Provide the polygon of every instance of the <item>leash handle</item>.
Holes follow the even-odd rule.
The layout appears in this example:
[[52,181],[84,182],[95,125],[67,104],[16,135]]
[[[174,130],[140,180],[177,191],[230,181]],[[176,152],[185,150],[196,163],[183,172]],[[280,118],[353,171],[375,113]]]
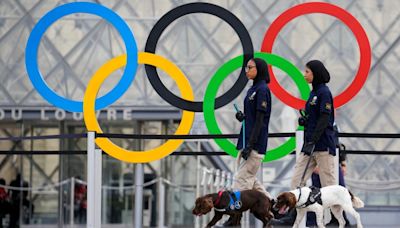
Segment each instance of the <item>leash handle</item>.
[[307,115],[305,109],[300,109],[299,112],[302,117],[307,117]]
[[[242,123],[242,133],[243,131],[242,137],[243,135],[242,139],[243,145],[243,149],[245,146],[245,120],[243,120]],[[237,112],[239,112],[240,111],[236,103],[233,104],[233,105],[236,111]]]

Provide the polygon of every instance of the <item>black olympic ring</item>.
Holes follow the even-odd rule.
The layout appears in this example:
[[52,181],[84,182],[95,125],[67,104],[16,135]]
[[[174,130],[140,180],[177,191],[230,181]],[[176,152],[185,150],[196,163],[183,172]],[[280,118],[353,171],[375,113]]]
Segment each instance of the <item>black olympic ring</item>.
[[[216,5],[208,3],[189,3],[173,9],[160,18],[154,26],[151,31],[146,42],[145,48],[145,52],[147,52],[155,54],[157,43],[162,33],[173,21],[182,16],[194,13],[207,13],[218,17],[228,23],[238,35],[243,47],[244,60],[239,77],[232,87],[224,94],[216,98],[215,103],[215,110],[222,107],[230,102],[238,96],[247,84],[248,80],[245,75],[245,67],[248,61],[252,58],[254,53],[253,46],[250,35],[244,25],[236,16],[226,9]],[[145,70],[151,84],[156,91],[165,101],[174,106],[183,110],[198,112],[203,112],[203,102],[189,101],[177,96],[167,89],[160,79],[155,66],[145,64]]]

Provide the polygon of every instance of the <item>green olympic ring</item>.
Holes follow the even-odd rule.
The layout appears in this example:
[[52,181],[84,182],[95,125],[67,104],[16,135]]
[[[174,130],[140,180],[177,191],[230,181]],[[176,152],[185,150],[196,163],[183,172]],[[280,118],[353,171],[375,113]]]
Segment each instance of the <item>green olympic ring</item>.
[[[203,108],[205,123],[210,134],[222,134],[215,117],[215,112],[214,108],[217,92],[222,82],[234,71],[242,66],[243,60],[243,56],[241,55],[230,60],[221,66],[213,76],[205,91]],[[289,75],[293,80],[299,89],[300,93],[302,99],[306,100],[309,96],[310,90],[309,86],[305,80],[302,73],[298,68],[288,61],[280,56],[268,53],[256,52],[254,55],[255,58],[262,58],[269,64],[273,66],[278,67]],[[268,150],[262,162],[268,162],[282,158],[293,151],[296,145],[295,137],[290,137],[286,142],[274,149]],[[227,153],[235,157],[237,156],[238,152],[235,145],[228,139],[214,139],[218,146]],[[297,129],[301,130],[304,128],[299,126]]]

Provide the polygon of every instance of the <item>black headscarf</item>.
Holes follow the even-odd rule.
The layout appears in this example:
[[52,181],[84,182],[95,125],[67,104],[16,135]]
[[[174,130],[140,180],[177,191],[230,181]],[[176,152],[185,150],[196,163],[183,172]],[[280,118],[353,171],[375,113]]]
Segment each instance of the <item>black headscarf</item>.
[[258,58],[253,58],[255,59],[252,59],[255,63],[256,64],[257,74],[255,78],[253,80],[253,84],[255,84],[260,81],[263,80],[265,80],[267,84],[270,82],[270,78],[268,70],[268,66],[266,62],[262,59]]
[[330,81],[330,75],[328,71],[322,62],[318,60],[311,60],[305,65],[312,71],[313,75],[313,79],[312,84],[314,89],[315,88],[320,84],[327,83]]

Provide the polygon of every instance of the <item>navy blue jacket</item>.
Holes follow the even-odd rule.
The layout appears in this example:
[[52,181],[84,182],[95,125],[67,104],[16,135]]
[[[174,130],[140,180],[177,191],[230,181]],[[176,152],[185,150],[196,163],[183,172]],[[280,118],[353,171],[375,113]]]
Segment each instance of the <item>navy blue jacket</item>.
[[[268,129],[271,111],[271,93],[267,85],[266,81],[262,80],[254,84],[247,92],[244,102],[245,126],[245,143],[248,144],[250,136],[255,124],[256,120],[256,112],[258,111],[264,113],[264,119],[262,128],[256,143],[255,142],[254,149],[256,150],[261,154],[265,154],[266,152],[268,140]],[[238,137],[237,149],[243,149],[243,129],[241,129],[239,139]]]
[[330,154],[334,155],[336,154],[335,133],[333,128],[334,120],[334,111],[333,100],[332,95],[328,87],[324,84],[320,84],[312,90],[306,104],[306,113],[308,116],[308,120],[305,127],[305,142],[311,141],[312,135],[316,127],[318,119],[323,112],[329,114],[329,121],[328,125],[317,142],[315,146],[315,151],[329,151]]

